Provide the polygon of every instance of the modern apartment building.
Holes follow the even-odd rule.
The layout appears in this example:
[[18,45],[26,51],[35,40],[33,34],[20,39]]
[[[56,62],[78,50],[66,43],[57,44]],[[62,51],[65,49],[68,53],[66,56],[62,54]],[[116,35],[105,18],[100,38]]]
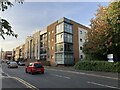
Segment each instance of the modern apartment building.
[[28,36],[26,39],[25,44],[25,58],[28,59],[35,59],[34,52],[34,38],[32,36]]
[[35,31],[37,32],[34,32],[33,36],[32,36],[34,41],[33,44],[34,45],[33,47],[34,53],[33,51],[34,59],[35,59],[39,60],[40,58],[40,31]]
[[13,48],[12,55],[12,59],[16,61],[21,60],[23,60],[25,57],[25,44],[23,44],[19,46],[14,49]]
[[14,60],[17,61],[20,57],[20,46],[16,47],[15,51],[15,55]]
[[58,20],[55,22],[49,25],[44,29],[36,32],[31,36],[28,36],[26,39],[24,47],[24,59],[36,60],[49,61],[51,65],[73,65],[80,60],[82,60],[85,56],[83,52],[82,51],[83,45],[85,41],[85,37],[89,28],[74,21],[63,17],[62,19]]
[[55,22],[47,27],[48,43],[48,49],[47,51],[48,59],[51,63],[52,65],[55,64],[60,64],[71,65],[77,62],[83,58],[84,58],[84,55],[82,51],[83,44],[85,41],[85,36],[87,32],[88,29],[89,31],[89,28],[78,23],[74,21],[70,20],[66,18],[63,18]]
[[40,31],[40,60],[42,60],[46,61],[47,59],[47,49],[48,51],[47,45],[48,47],[47,40],[47,28],[43,29],[45,30]]

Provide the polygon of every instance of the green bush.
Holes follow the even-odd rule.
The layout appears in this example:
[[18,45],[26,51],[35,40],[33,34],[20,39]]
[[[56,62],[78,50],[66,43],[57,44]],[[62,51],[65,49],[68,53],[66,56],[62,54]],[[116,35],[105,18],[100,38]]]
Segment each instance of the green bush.
[[105,61],[81,61],[77,63],[76,63],[74,67],[76,69],[80,70],[84,70],[97,71],[110,72],[120,72],[120,62],[115,62],[113,63]]

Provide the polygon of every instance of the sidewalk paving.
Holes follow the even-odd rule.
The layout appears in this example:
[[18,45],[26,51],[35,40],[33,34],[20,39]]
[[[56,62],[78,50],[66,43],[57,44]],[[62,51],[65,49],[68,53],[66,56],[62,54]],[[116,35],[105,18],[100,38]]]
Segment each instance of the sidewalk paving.
[[93,71],[77,70],[73,68],[75,67],[69,66],[56,66],[58,67],[52,66],[45,66],[45,68],[50,69],[62,70],[67,71],[71,71],[84,73],[89,74],[99,75],[102,76],[114,78],[118,78],[120,81],[120,73],[107,72]]

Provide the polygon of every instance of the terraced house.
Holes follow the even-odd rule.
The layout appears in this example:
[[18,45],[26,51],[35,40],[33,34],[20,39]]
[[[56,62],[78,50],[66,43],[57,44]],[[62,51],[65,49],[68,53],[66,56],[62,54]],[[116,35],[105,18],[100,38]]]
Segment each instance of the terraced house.
[[25,59],[31,59],[35,60],[37,59],[45,61],[50,61],[51,66],[52,65],[56,65],[60,64],[65,65],[73,65],[80,60],[82,60],[85,56],[83,52],[82,51],[83,45],[85,41],[85,37],[89,28],[78,23],[72,20],[68,19],[64,17],[49,25],[43,30],[41,30],[37,32],[31,36],[27,37],[25,44],[25,49],[24,51],[25,55]]

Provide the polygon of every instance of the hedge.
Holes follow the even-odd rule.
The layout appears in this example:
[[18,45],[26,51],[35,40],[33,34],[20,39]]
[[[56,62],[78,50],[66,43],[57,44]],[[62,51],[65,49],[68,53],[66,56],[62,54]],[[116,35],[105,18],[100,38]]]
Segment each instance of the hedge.
[[79,62],[75,64],[74,68],[78,70],[83,70],[96,71],[110,72],[118,72],[119,74],[120,70],[120,62],[115,62],[111,63],[113,62],[101,61],[79,61]]

